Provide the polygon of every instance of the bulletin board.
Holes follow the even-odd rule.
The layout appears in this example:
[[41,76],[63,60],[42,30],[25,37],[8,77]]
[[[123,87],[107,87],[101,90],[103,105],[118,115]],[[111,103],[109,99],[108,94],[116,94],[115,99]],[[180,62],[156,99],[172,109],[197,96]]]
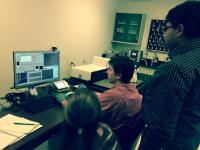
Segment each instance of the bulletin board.
[[162,28],[165,24],[165,20],[159,20],[153,19],[152,18],[151,23],[148,39],[147,46],[147,50],[152,51],[168,52],[170,50],[166,49],[166,48],[163,36],[162,35]]

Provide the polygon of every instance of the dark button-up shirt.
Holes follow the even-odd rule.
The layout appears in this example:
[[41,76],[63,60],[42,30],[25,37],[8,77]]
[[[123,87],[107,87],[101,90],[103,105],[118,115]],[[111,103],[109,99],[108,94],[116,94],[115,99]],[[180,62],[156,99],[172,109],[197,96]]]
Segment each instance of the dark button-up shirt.
[[196,135],[200,134],[200,38],[189,43],[180,46],[173,50],[169,53],[170,61],[162,65],[155,73],[153,77],[149,82],[146,90],[143,96],[142,109],[142,114],[146,123],[148,124],[150,132],[148,136],[149,141],[159,144],[163,143],[165,141],[173,140],[174,137],[184,136],[191,135]]

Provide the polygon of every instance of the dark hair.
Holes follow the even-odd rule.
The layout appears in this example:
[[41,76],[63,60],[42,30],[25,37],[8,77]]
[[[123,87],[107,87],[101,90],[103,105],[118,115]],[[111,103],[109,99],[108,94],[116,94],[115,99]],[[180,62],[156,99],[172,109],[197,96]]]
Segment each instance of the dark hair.
[[[66,122],[68,125],[68,129],[67,133],[68,137],[66,142],[65,140],[65,144],[67,143],[70,145],[65,145],[69,149],[74,150],[72,149],[87,150],[92,150],[94,145],[93,141],[97,135],[97,134],[96,130],[100,121],[101,115],[101,106],[98,98],[96,94],[92,91],[86,88],[81,88],[83,89],[77,89],[74,93],[69,99],[68,101],[69,101],[67,106],[65,110],[65,116]],[[79,133],[80,131],[81,129],[81,133]]]
[[129,58],[130,57],[124,56],[114,56],[116,57],[112,57],[109,62],[109,64],[113,67],[115,74],[117,74],[121,75],[121,82],[128,83],[129,83],[133,75],[134,71],[135,64],[134,61]]
[[169,11],[167,16],[166,17],[166,21],[169,21],[172,25],[176,27],[180,24],[182,24],[184,27],[184,35],[189,38],[199,38],[200,36],[200,1],[187,1],[173,8]]

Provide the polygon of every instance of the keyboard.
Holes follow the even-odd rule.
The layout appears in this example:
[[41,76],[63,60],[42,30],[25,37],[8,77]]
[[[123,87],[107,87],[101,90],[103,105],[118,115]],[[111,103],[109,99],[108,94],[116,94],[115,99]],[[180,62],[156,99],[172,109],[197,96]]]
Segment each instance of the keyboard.
[[56,103],[55,99],[53,95],[48,95],[50,96],[46,96],[41,98],[36,99],[28,100],[25,102],[23,104],[24,109],[26,109],[28,111],[32,113],[36,113],[47,109],[52,107],[56,105]]

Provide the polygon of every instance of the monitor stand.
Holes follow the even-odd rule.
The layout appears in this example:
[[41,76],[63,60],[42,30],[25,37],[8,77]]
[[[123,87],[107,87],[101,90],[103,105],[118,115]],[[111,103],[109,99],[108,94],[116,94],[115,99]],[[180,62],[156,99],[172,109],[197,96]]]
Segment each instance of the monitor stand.
[[35,86],[33,87],[29,87],[29,91],[31,96],[38,96],[38,93],[36,87]]

